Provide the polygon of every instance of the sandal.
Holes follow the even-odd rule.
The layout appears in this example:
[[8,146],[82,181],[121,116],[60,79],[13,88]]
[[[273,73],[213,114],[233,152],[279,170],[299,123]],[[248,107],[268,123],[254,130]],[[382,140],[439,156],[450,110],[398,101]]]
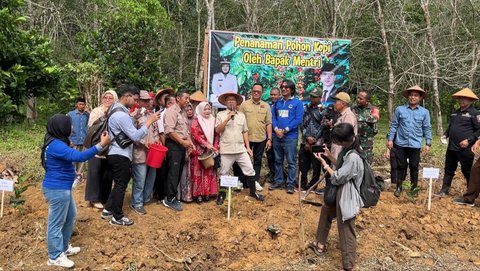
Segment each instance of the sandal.
[[308,244],[308,248],[312,249],[314,253],[318,256],[321,256],[325,254],[327,250],[325,245],[321,248],[317,245],[319,244],[318,241],[310,241]]

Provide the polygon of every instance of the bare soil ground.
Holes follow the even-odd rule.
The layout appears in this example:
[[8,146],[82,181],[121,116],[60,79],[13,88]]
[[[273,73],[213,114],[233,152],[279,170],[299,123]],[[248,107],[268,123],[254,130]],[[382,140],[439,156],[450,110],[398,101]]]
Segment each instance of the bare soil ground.
[[[78,214],[72,243],[82,247],[82,252],[70,258],[76,263],[75,270],[325,270],[340,270],[341,262],[336,225],[331,228],[328,254],[320,258],[305,248],[305,242],[314,237],[321,207],[303,204],[300,212],[298,194],[288,195],[285,190],[265,191],[266,201],[260,204],[249,197],[247,191],[233,193],[233,208],[231,221],[227,221],[227,205],[217,206],[213,201],[199,205],[195,203],[184,205],[184,211],[177,213],[155,203],[146,206],[148,214],[140,217],[129,208],[130,195],[127,191],[124,207],[125,213],[136,221],[132,227],[115,227],[100,218],[100,211],[92,208],[83,200],[84,183],[75,192]],[[382,193],[381,202],[374,209],[364,209],[357,219],[357,270],[480,270],[480,208],[453,205],[451,197],[433,200],[431,212],[426,210],[426,183],[421,181],[422,191],[416,202],[410,202],[404,195],[399,199],[395,198],[391,191]],[[26,204],[22,213],[7,204],[4,217],[0,221],[0,270],[56,270],[47,266],[46,225],[48,206],[44,199],[40,183],[35,187],[31,187],[25,194]],[[463,180],[459,177],[454,182],[453,195],[460,195],[464,188]],[[271,224],[279,225],[281,232],[276,238],[265,229]],[[321,196],[310,195],[309,199],[322,202]],[[301,213],[304,221],[304,237],[300,229]],[[3,166],[15,170],[16,166],[3,163]],[[438,189],[439,183],[434,186]]]

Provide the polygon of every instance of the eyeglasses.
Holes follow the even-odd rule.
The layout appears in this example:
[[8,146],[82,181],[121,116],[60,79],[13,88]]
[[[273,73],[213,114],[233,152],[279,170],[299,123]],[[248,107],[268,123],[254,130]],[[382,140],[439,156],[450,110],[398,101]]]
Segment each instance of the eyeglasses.
[[110,96],[104,96],[103,99],[113,100],[114,98]]
[[288,89],[290,87],[286,86],[281,86],[281,89]]

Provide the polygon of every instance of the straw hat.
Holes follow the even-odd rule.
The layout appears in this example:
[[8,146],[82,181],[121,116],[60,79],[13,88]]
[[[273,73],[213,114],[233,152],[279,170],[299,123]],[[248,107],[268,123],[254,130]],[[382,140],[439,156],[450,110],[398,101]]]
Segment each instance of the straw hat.
[[226,106],[226,98],[229,96],[234,96],[237,102],[237,105],[240,105],[243,101],[243,100],[242,96],[236,93],[232,92],[226,92],[228,93],[221,94],[218,98],[219,103]]
[[455,98],[464,97],[469,98],[473,100],[478,100],[478,98],[472,90],[468,88],[465,88],[453,94],[452,97]]
[[190,99],[191,101],[202,102],[206,102],[208,101],[206,97],[202,91],[199,90],[195,92],[191,95],[190,94]]
[[332,98],[336,100],[340,100],[348,104],[350,104],[351,100],[349,95],[348,94],[344,92],[341,92],[337,94],[333,97]]
[[406,98],[408,98],[408,96],[411,91],[415,91],[420,93],[423,99],[424,98],[425,98],[427,94],[425,90],[423,90],[420,86],[416,85],[413,86],[401,92],[401,95],[405,97]]
[[154,98],[155,103],[157,103],[157,101],[161,95],[166,93],[172,95],[176,94],[175,93],[175,91],[171,88],[167,88],[163,89],[159,89],[156,94]]

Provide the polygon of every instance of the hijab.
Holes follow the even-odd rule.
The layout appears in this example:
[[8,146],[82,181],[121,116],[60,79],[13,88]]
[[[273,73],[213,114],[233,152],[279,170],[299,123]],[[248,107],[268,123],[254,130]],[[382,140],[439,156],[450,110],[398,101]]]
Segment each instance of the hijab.
[[[188,129],[190,129],[192,125],[195,114],[195,110],[194,112],[193,107],[191,103],[188,103],[185,108],[185,118],[187,123]],[[186,112],[189,108],[191,109],[193,114],[192,117],[188,117]]]
[[47,146],[55,139],[57,139],[63,142],[68,146],[70,145],[69,135],[71,135],[72,127],[71,121],[69,117],[65,115],[61,114],[56,114],[49,118],[47,125],[47,132],[44,137],[44,143],[42,147],[41,156],[41,162],[43,167],[45,168],[45,154]]
[[208,142],[213,145],[214,137],[215,119],[211,113],[207,118],[205,115],[204,110],[207,105],[211,107],[211,105],[207,102],[201,102],[196,108],[196,112],[199,123],[206,137]]

